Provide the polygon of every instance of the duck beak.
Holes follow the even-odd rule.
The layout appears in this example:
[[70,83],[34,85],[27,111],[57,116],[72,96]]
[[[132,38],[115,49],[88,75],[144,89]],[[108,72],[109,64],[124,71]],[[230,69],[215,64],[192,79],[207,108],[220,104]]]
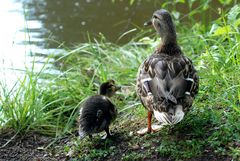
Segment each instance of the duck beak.
[[152,19],[148,21],[147,20],[144,24],[144,28],[145,27],[152,25]]
[[117,91],[121,89],[121,86],[116,86],[116,90],[114,91]]

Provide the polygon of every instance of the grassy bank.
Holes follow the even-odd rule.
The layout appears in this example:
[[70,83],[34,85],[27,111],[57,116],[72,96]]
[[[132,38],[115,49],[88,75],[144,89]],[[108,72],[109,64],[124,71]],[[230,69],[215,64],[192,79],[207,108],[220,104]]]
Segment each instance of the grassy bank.
[[[64,136],[71,138],[68,144],[62,145],[59,150],[73,158],[79,158],[89,160],[106,158],[111,159],[133,160],[158,158],[185,159],[201,158],[208,154],[212,154],[220,159],[229,158],[240,159],[240,80],[239,76],[240,62],[240,36],[239,32],[240,20],[240,6],[235,6],[226,14],[222,13],[219,19],[213,22],[209,28],[197,22],[190,28],[186,26],[177,26],[178,36],[178,41],[186,55],[192,59],[200,74],[200,91],[192,108],[183,121],[172,128],[167,127],[159,133],[147,135],[143,137],[136,136],[134,132],[141,127],[146,126],[146,112],[136,97],[135,86],[136,72],[141,63],[156,47],[159,40],[155,37],[143,37],[122,46],[109,43],[104,40],[79,45],[75,49],[55,57],[55,67],[62,71],[59,75],[45,74],[44,69],[36,74],[33,69],[29,69],[23,79],[19,81],[17,85],[8,91],[2,84],[2,90],[0,102],[0,111],[4,118],[0,120],[2,133],[10,129],[16,134],[23,134],[33,131],[53,136],[57,138]],[[114,101],[118,107],[119,115],[112,128],[116,135],[116,139],[102,142],[96,137],[93,141],[85,140],[80,142],[74,134],[77,129],[76,120],[78,116],[79,104],[88,96],[96,93],[100,83],[109,79],[115,79],[117,83],[123,86],[123,90],[114,97]]]

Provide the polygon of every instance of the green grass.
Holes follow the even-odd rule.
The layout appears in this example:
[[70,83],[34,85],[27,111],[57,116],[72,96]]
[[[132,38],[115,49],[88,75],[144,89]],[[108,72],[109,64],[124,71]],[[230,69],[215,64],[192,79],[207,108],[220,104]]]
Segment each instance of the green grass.
[[[119,115],[113,127],[119,138],[114,141],[101,142],[97,137],[92,141],[87,140],[80,141],[74,136],[71,141],[71,145],[65,145],[62,150],[67,154],[70,150],[74,151],[73,158],[80,158],[84,160],[96,160],[106,157],[110,158],[119,155],[121,160],[136,160],[150,158],[154,156],[179,160],[199,157],[209,152],[221,156],[228,156],[236,160],[240,158],[240,79],[239,75],[240,63],[240,34],[239,29],[240,23],[240,9],[239,5],[232,8],[227,15],[223,13],[219,19],[215,21],[208,27],[200,23],[196,23],[190,28],[186,26],[177,26],[179,42],[185,54],[191,58],[199,72],[200,78],[200,91],[191,110],[182,122],[173,127],[167,127],[159,133],[140,137],[134,135],[129,137],[129,132],[134,132],[140,125],[145,126],[146,111],[140,104],[135,92],[136,73],[141,62],[155,49],[159,39],[145,37],[132,41],[125,45],[121,46],[102,41],[97,41],[90,43],[81,44],[73,50],[55,57],[55,67],[63,73],[56,75],[44,74],[44,70],[36,74],[33,69],[27,70],[25,77],[9,91],[3,85],[0,102],[0,111],[5,118],[0,120],[1,130],[12,129],[17,133],[25,133],[31,131],[37,131],[44,134],[52,135],[56,137],[74,133],[77,129],[76,121],[80,103],[88,96],[96,93],[100,83],[109,79],[115,79],[117,83],[123,86],[123,91],[117,94],[113,99],[120,111]],[[141,148],[133,148],[139,146]]]

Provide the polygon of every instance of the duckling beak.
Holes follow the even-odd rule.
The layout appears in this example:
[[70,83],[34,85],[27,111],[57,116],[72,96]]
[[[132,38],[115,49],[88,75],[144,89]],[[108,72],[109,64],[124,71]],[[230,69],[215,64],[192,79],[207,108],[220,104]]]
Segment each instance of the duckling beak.
[[116,91],[120,90],[121,88],[121,86],[116,86]]
[[145,27],[152,25],[152,19],[148,21],[147,20],[144,24],[144,28]]

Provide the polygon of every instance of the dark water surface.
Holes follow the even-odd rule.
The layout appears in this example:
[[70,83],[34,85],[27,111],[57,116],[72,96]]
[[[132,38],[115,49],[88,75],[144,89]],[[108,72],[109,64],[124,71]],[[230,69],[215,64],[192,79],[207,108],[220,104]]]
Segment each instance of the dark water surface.
[[[134,28],[142,28],[143,23],[150,18],[154,10],[159,9],[161,5],[165,1],[149,0],[136,0],[133,5],[129,5],[129,0],[115,0],[115,3],[112,3],[112,0],[25,0],[21,2],[25,10],[25,18],[29,21],[36,21],[40,24],[39,28],[33,28],[30,24],[27,31],[31,33],[35,32],[39,33],[39,39],[52,39],[67,45],[75,44],[81,42],[88,42],[88,34],[91,37],[100,37],[98,33],[102,33],[110,42],[124,43],[130,40],[132,36],[134,36],[138,30],[126,36],[119,40],[119,37],[124,33]],[[209,19],[217,18],[216,8],[222,7],[216,0],[211,3],[211,9],[206,11],[205,13],[198,14],[197,19],[205,22],[206,24]],[[190,10],[187,4],[178,4],[180,5],[166,7],[169,9],[177,9],[179,12],[188,14]],[[55,47],[52,42],[46,41],[31,41],[36,44],[42,45],[46,48]],[[199,7],[197,3],[194,8]],[[186,16],[185,23],[187,20],[187,15]]]

